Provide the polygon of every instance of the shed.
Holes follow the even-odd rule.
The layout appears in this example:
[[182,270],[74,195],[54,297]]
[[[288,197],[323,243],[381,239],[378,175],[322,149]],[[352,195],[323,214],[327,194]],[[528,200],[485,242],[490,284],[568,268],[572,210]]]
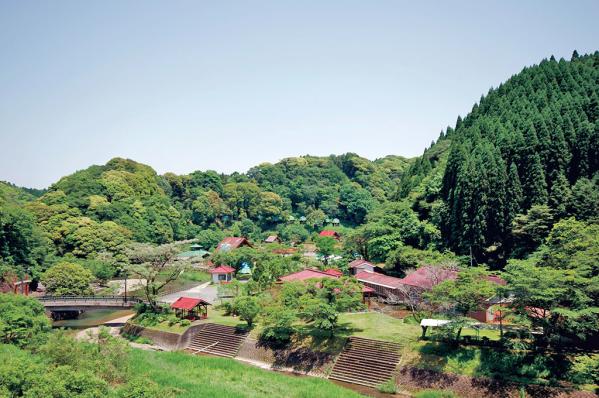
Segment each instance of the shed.
[[213,283],[229,282],[233,279],[233,275],[235,271],[235,269],[231,267],[225,265],[221,265],[208,271],[212,275],[212,279]]
[[281,239],[277,236],[279,235],[270,235],[263,241],[266,243],[280,243],[281,241]]
[[248,239],[244,237],[225,237],[217,246],[216,251],[227,251],[238,248],[243,246],[247,246],[252,247],[252,246]]
[[206,319],[208,315],[208,311],[207,306],[212,304],[200,298],[181,297],[171,304],[171,308],[175,310],[175,314],[180,318],[193,319]]

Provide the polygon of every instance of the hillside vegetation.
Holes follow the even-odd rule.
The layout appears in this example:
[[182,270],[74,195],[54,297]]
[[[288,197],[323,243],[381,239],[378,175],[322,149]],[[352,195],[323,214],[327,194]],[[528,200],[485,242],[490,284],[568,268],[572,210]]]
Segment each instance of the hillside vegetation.
[[61,179],[44,192],[29,191],[0,183],[0,256],[2,263],[34,274],[67,255],[82,261],[92,261],[109,252],[117,262],[124,261],[123,250],[130,241],[164,243],[196,237],[209,250],[225,235],[247,236],[255,240],[276,232],[285,240],[302,241],[337,219],[345,230],[345,253],[387,264],[388,272],[402,275],[405,269],[425,263],[453,262],[483,264],[502,269],[510,258],[526,258],[543,244],[555,222],[572,216],[584,223],[596,223],[599,212],[599,53],[581,56],[575,53],[570,61],[549,59],[527,68],[481,98],[469,114],[446,129],[422,156],[409,160],[394,155],[373,161],[352,154],[324,157],[307,156],[284,159],[274,164],[261,164],[244,173],[222,174],[212,171],[196,171],[187,175],[158,174],[149,166],[116,157],[103,166],[91,166]]

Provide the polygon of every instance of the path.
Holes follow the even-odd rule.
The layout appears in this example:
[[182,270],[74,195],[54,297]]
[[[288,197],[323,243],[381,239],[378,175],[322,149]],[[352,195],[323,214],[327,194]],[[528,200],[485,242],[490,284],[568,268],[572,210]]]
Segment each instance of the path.
[[217,298],[217,288],[215,285],[211,285],[210,282],[205,282],[186,290],[177,292],[160,297],[160,301],[168,303],[174,303],[178,298],[182,297],[201,298],[211,303],[215,303]]

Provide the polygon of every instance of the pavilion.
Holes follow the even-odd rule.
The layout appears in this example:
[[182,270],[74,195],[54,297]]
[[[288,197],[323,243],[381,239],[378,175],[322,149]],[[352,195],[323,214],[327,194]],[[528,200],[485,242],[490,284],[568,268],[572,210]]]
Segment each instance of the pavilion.
[[181,297],[171,304],[171,308],[175,311],[176,316],[180,318],[191,319],[206,319],[208,315],[208,305],[212,304],[200,298]]

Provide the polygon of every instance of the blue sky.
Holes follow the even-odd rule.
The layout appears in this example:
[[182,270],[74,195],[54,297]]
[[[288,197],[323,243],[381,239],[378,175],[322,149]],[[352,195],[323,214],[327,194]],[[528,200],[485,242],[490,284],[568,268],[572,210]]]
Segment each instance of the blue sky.
[[457,116],[466,114],[481,95],[522,69],[552,55],[569,58],[574,48],[581,53],[599,51],[599,1],[474,1],[470,2],[382,1],[95,1],[0,1],[0,179],[27,186],[45,187],[65,175],[93,164],[101,164],[118,155],[152,165],[160,173],[212,169],[225,172],[242,171],[262,162],[274,162],[287,156],[339,154],[350,151],[372,159],[389,154],[418,156],[446,125],[453,125]]

